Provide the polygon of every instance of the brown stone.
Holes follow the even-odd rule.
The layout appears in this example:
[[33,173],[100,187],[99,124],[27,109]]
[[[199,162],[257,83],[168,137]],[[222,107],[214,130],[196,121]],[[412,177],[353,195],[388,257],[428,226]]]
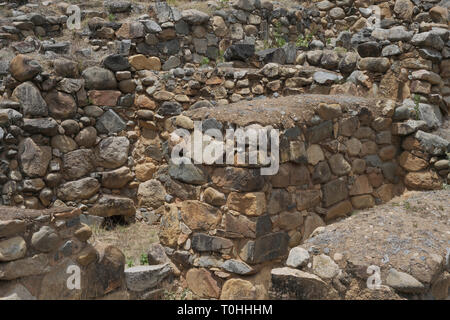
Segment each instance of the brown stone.
[[203,298],[219,298],[220,292],[220,288],[216,280],[214,279],[209,271],[203,268],[191,268],[186,274],[186,281],[189,288],[193,293]]
[[402,167],[408,171],[419,171],[428,167],[428,162],[420,158],[413,155],[409,152],[405,151],[400,155],[399,159],[399,163]]
[[332,119],[340,117],[342,114],[342,110],[340,105],[338,104],[332,104],[320,103],[319,107],[317,112],[320,117],[325,120],[332,120]]
[[102,173],[102,178],[101,182],[102,186],[108,188],[113,189],[117,189],[122,188],[129,182],[133,179],[133,177],[131,173],[131,170],[127,167],[124,166],[117,169],[111,171],[107,171]]
[[83,242],[87,241],[91,236],[92,234],[92,232],[91,228],[87,225],[83,225],[83,226],[75,231],[74,236],[79,240]]
[[407,0],[396,0],[395,3],[394,7],[394,11],[401,20],[409,21],[412,17],[414,8],[414,5],[411,1]]
[[343,217],[344,216],[352,212],[353,208],[351,202],[347,200],[345,200],[333,206],[328,209],[325,217],[325,221],[328,222],[337,218]]
[[371,185],[376,188],[380,186],[383,182],[384,178],[382,173],[376,172],[371,172],[368,174],[368,178]]
[[289,230],[296,229],[301,226],[303,225],[303,217],[302,213],[296,211],[290,212],[286,211],[280,213],[274,223],[273,227],[277,227],[281,230]]
[[42,68],[37,61],[25,55],[19,54],[12,59],[10,63],[9,70],[14,78],[19,81],[23,82],[29,80],[33,78],[42,71]]
[[365,175],[359,175],[361,176],[357,176],[353,184],[350,188],[349,193],[349,195],[353,196],[354,195],[369,194],[373,191],[372,187],[369,183],[368,177]]
[[227,201],[227,205],[229,209],[234,210],[247,215],[254,216],[258,216],[262,214],[266,211],[266,204],[265,195],[263,192],[243,193],[231,192],[228,197]]
[[116,32],[116,36],[121,39],[131,39],[140,38],[145,36],[144,29],[144,27],[142,23],[135,21],[131,21],[133,22],[126,22],[122,23],[121,27]]
[[282,189],[272,189],[268,197],[267,210],[268,214],[275,214],[288,209],[288,208],[292,203],[292,197],[286,190]]
[[328,207],[347,198],[348,194],[347,183],[347,179],[343,177],[331,181],[325,184],[322,189],[324,206]]
[[336,175],[340,176],[348,174],[351,170],[351,165],[347,162],[342,154],[338,153],[330,157],[329,161],[330,167],[333,173]]
[[304,222],[303,238],[302,240],[304,241],[309,238],[309,237],[313,232],[316,228],[320,227],[325,225],[325,224],[321,217],[314,213],[309,213]]
[[442,188],[442,179],[433,171],[426,171],[424,172],[410,172],[406,175],[404,180],[405,184],[408,188],[415,189],[434,190]]
[[77,111],[77,105],[73,97],[69,94],[55,90],[50,92],[46,95],[44,99],[46,102],[49,110],[49,114],[53,117],[57,119],[64,119],[73,118]]
[[226,233],[226,237],[231,238],[243,238],[241,237],[250,238],[255,238],[256,232],[256,223],[250,220],[243,215],[234,216],[231,214],[227,213],[223,215],[222,224],[223,231]]
[[280,165],[279,170],[277,174],[270,177],[271,182],[273,187],[280,188],[290,186],[302,186],[309,185],[310,181],[310,174],[306,166],[297,165],[290,163],[284,163]]
[[181,205],[181,216],[184,222],[192,230],[199,230],[208,231],[215,228],[220,222],[221,218],[220,211],[216,208],[208,204],[195,200],[185,200]]
[[156,105],[154,101],[149,98],[148,96],[144,95],[140,94],[142,95],[136,95],[134,104],[139,108],[149,109],[152,110],[156,109]]
[[92,104],[102,106],[109,106],[113,107],[117,105],[118,98],[120,97],[121,93],[120,91],[112,90],[91,90],[88,92],[88,96]]
[[320,190],[298,190],[295,194],[295,200],[296,202],[297,210],[301,211],[310,209],[320,204],[321,200],[321,194]]
[[156,172],[157,168],[153,163],[149,162],[144,162],[146,163],[136,165],[135,170],[136,177],[138,180],[143,182],[152,179],[154,173]]
[[310,145],[306,151],[307,159],[308,159],[308,163],[312,165],[315,165],[321,161],[322,161],[325,159],[324,154],[320,146],[316,144],[312,144],[314,145]]
[[26,229],[26,225],[27,225],[26,221],[15,219],[17,220],[12,220],[0,221],[0,238],[7,237],[9,237],[13,235],[24,233]]
[[394,196],[394,185],[392,184],[385,184],[381,186],[376,190],[376,194],[380,200],[384,203],[385,203],[391,200]]
[[161,214],[161,222],[158,231],[158,237],[160,240],[161,244],[171,247],[176,247],[178,238],[181,233],[179,217],[179,211],[177,207],[173,204],[167,204],[164,206],[162,206],[155,212]]
[[429,14],[434,23],[438,23],[447,24],[448,20],[448,14],[449,16],[448,8],[447,8],[440,6],[435,6],[429,10]]
[[397,150],[397,149],[395,146],[391,145],[383,147],[379,150],[379,153],[378,153],[381,160],[385,161],[393,159],[395,157]]
[[257,297],[257,293],[256,289],[251,282],[245,280],[239,279],[228,279],[222,288],[222,291],[220,297],[221,300],[255,300]]
[[209,187],[205,190],[204,195],[204,201],[208,203],[215,206],[221,206],[225,204],[226,202],[226,198],[224,194],[210,187]]
[[361,209],[373,207],[375,205],[375,201],[372,195],[359,195],[361,196],[356,196],[351,198],[351,200],[352,204],[355,209]]
[[88,246],[80,252],[77,258],[77,263],[81,265],[82,266],[86,266],[93,262],[97,260],[98,256],[98,255],[97,251],[90,245]]
[[30,138],[25,138],[19,145],[19,161],[21,168],[24,173],[30,177],[41,177],[45,175],[47,170],[48,165],[52,157],[51,148],[48,146],[39,146]]
[[138,55],[131,56],[128,58],[131,65],[135,70],[152,70],[159,71],[161,68],[161,63],[158,57],[152,57],[148,58],[142,54],[138,54]]
[[136,213],[136,209],[134,203],[132,199],[122,196],[108,195],[104,193],[95,205],[89,209],[89,214],[103,217],[120,216],[132,216]]

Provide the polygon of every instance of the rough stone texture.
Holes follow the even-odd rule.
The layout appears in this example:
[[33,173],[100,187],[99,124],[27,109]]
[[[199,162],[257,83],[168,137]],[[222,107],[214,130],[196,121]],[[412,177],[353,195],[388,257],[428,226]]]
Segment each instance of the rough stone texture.
[[137,196],[138,196],[140,206],[145,206],[153,208],[157,208],[164,204],[165,198],[166,193],[164,188],[159,180],[151,179],[139,185],[138,192]]
[[229,279],[224,283],[220,297],[221,300],[255,300],[257,297],[257,291],[251,282],[241,279]]
[[125,272],[125,277],[127,288],[130,290],[139,292],[150,289],[158,285],[164,278],[168,276],[171,271],[171,268],[169,264],[159,264],[161,265],[142,266],[138,266],[126,269]]
[[136,211],[134,204],[132,200],[126,197],[118,196],[107,195],[103,195],[93,207],[89,209],[89,214],[97,216],[105,217],[116,216],[133,216]]
[[214,207],[210,205],[194,200],[187,200],[182,203],[181,210],[181,216],[183,220],[190,229],[195,230],[200,230],[207,231],[212,229],[217,226],[220,221],[221,217],[220,212]]
[[220,292],[220,288],[208,270],[202,268],[198,269],[194,268],[188,271],[186,275],[186,280],[189,288],[197,295],[204,298],[219,298]]
[[273,299],[291,299],[300,300],[319,299],[323,299],[327,297],[328,288],[325,282],[318,277],[310,273],[286,267],[282,268],[276,268],[271,271],[271,285],[269,293]]
[[[341,266],[341,262],[346,261],[345,273],[350,271],[364,280],[362,286],[353,293],[348,292],[347,298],[352,298],[366,290],[367,269],[371,264],[380,267],[382,285],[394,285],[394,289],[400,293],[405,292],[423,292],[423,287],[430,286],[442,271],[442,264],[445,259],[447,238],[449,203],[441,201],[450,195],[448,190],[426,192],[413,192],[394,199],[389,203],[363,211],[346,219],[327,226],[321,231],[306,241],[301,247],[307,250],[313,247],[320,252],[324,252],[325,248],[328,256],[332,257],[341,256],[343,260],[335,260]],[[407,273],[409,276],[395,274],[387,281],[391,268],[403,273]],[[416,278],[415,282],[410,277]],[[400,235],[398,229],[402,230]]]
[[39,146],[30,138],[25,138],[19,145],[19,159],[21,167],[24,173],[31,177],[41,177],[45,175],[47,168],[51,158],[51,148],[47,146]]
[[100,188],[100,183],[96,179],[92,178],[84,178],[74,181],[67,182],[63,184],[58,188],[57,193],[58,197],[64,201],[69,200],[73,200],[88,199],[98,192]]
[[24,82],[15,88],[12,95],[13,99],[17,100],[21,104],[22,112],[25,116],[29,116],[34,117],[44,116],[44,117],[48,115],[48,108],[46,103],[44,99],[43,99],[39,90],[32,82]]

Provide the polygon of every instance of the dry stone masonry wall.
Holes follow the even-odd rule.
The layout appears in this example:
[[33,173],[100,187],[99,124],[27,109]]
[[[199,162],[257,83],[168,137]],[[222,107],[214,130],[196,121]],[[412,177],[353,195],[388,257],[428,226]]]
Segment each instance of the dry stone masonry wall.
[[[198,296],[206,298],[239,298],[238,286],[247,288],[246,298],[266,298],[266,291],[256,279],[253,284],[239,278],[254,277],[270,263],[282,263],[291,249],[306,241],[316,229],[361,209],[384,203],[408,189],[435,190],[448,183],[450,142],[436,133],[447,118],[450,101],[450,53],[447,4],[430,1],[376,1],[382,17],[379,24],[372,25],[371,1],[324,1],[284,8],[267,1],[240,0],[232,3],[210,3],[209,13],[191,9],[182,10],[160,2],[145,5],[123,1],[106,2],[105,10],[82,8],[83,28],[73,32],[74,39],[88,39],[86,48],[75,48],[75,43],[52,40],[66,28],[65,3],[55,6],[55,17],[34,12],[34,4],[11,8],[11,17],[0,20],[0,44],[15,49],[14,58],[0,60],[0,141],[1,165],[0,169],[1,205],[32,209],[76,207],[85,222],[118,216],[128,221],[136,219],[159,224],[160,244],[150,248],[151,271],[164,279],[169,269],[185,279],[189,288]],[[262,176],[258,165],[176,165],[169,159],[177,140],[173,133],[177,129],[194,130],[194,121],[201,121],[204,129],[215,129],[224,134],[228,128],[273,128],[279,130],[279,172],[272,176]],[[11,241],[17,241],[20,250],[0,268],[35,257],[30,231],[20,229],[18,233],[0,237],[0,246],[11,247]],[[148,270],[130,268],[124,275],[129,291],[139,294],[155,287],[158,280],[145,278]],[[30,229],[51,228],[58,245],[46,251],[57,254],[63,238],[55,224],[58,220],[46,223],[31,220]],[[64,259],[75,260],[87,245],[72,238],[76,246]],[[107,286],[97,293],[83,292],[90,299],[108,294]],[[23,285],[32,297],[42,297],[39,292],[31,292],[25,278]],[[116,267],[120,264],[118,255],[113,251],[112,264]],[[114,289],[122,286],[122,276],[114,283]],[[0,271],[0,280],[14,280]]]
[[[87,243],[92,234],[90,227],[80,221],[80,209],[60,208],[46,210],[14,209],[2,207],[0,211],[0,296],[4,299],[11,300],[22,299],[30,300],[41,299],[96,299],[103,298],[114,291],[114,298],[126,294],[124,271],[125,257],[119,249],[110,245],[101,245],[93,246]],[[75,287],[78,280],[74,280],[79,276],[80,288]],[[69,278],[73,274],[73,281]]]

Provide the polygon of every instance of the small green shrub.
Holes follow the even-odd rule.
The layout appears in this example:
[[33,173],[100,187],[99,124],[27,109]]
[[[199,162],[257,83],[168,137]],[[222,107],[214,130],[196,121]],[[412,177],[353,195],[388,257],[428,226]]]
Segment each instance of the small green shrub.
[[202,66],[207,65],[209,65],[210,61],[208,57],[203,57],[203,58],[200,63]]
[[142,253],[140,257],[140,264],[143,265],[147,265],[149,264],[148,259],[148,255],[144,253]]
[[297,47],[301,47],[305,48],[309,47],[310,43],[311,43],[312,39],[313,38],[311,34],[306,34],[305,36],[301,35],[299,35],[296,41],[296,45]]

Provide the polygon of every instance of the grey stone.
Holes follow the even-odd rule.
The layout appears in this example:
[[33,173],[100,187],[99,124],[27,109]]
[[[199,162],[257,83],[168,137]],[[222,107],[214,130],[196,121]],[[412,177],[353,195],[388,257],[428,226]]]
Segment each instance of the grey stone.
[[246,61],[255,54],[255,46],[254,44],[246,43],[236,43],[227,48],[224,53],[224,59],[227,61],[231,61],[235,60]]
[[412,37],[411,42],[413,45],[417,46],[430,47],[437,50],[442,50],[444,46],[444,42],[440,36],[436,33],[432,31],[428,31],[430,32],[425,32],[416,34]]
[[105,2],[105,4],[109,12],[114,13],[120,13],[127,12],[131,11],[131,2],[127,1],[112,1],[108,2]]
[[422,147],[427,152],[433,155],[440,155],[450,151],[450,142],[436,135],[432,134],[420,130],[416,132],[415,137],[420,143]]
[[195,9],[186,9],[188,10],[183,10],[181,13],[181,18],[188,23],[193,25],[197,25],[202,24],[208,22],[210,18],[208,14],[205,13]]
[[170,56],[163,65],[162,68],[162,70],[167,71],[176,68],[181,65],[181,61],[179,57],[175,56]]
[[143,266],[138,266],[126,269],[125,272],[125,277],[127,288],[132,291],[139,292],[150,289],[155,287],[171,273],[171,268],[169,264],[159,264],[161,265]]
[[20,236],[16,236],[5,240],[0,240],[0,262],[6,262],[16,260],[22,258],[26,255],[27,249],[26,243],[24,239]]
[[86,69],[82,72],[82,75],[85,80],[85,87],[88,89],[104,90],[113,89],[117,88],[117,82],[114,73],[110,70],[94,66],[95,67],[90,67]]
[[192,247],[195,251],[204,252],[209,251],[214,252],[218,252],[229,251],[233,247],[233,243],[231,240],[224,238],[214,236],[210,236],[206,234],[200,233],[195,233],[192,237]]
[[221,266],[222,269],[229,272],[241,275],[246,275],[251,274],[255,272],[254,269],[245,263],[234,259],[229,259],[224,262]]
[[57,194],[60,199],[64,201],[70,201],[84,199],[88,199],[98,192],[100,188],[100,184],[97,180],[93,178],[88,177],[73,181],[67,182],[61,185],[57,190]]
[[318,125],[308,128],[307,133],[307,137],[308,141],[310,144],[314,144],[322,141],[328,138],[331,138],[332,136],[333,125],[331,120],[327,120]]
[[441,126],[443,122],[443,117],[441,112],[439,106],[435,105],[431,105],[427,104],[419,103],[418,114],[419,112],[419,119],[425,121],[427,124],[428,128],[433,129],[437,128]]
[[102,114],[96,123],[96,129],[101,133],[116,133],[121,131],[125,129],[126,127],[126,123],[116,112],[111,109],[109,109],[109,110]]
[[191,163],[185,163],[184,161],[177,165],[170,161],[169,166],[169,175],[173,178],[181,181],[186,183],[199,185],[203,184],[207,182],[207,177],[206,173],[195,165]]
[[166,254],[166,253],[162,245],[158,243],[153,243],[149,246],[147,257],[148,255],[148,261],[150,265],[155,265],[168,263],[170,261]]
[[13,96],[17,101],[21,103],[22,112],[24,116],[39,117],[44,117],[48,115],[48,109],[47,105],[45,101],[42,97],[38,88],[31,82],[24,82],[15,88],[13,92]]
[[147,32],[156,33],[158,33],[162,31],[162,29],[158,23],[153,20],[140,20],[140,21],[144,26]]
[[259,61],[263,61],[265,64],[272,63],[276,63],[282,65],[286,63],[286,55],[285,51],[281,48],[269,48],[271,49],[267,49],[256,52],[256,55]]
[[31,242],[33,247],[38,250],[42,252],[50,252],[58,246],[60,239],[58,235],[55,230],[47,226],[42,226],[40,230],[32,235]]
[[312,268],[314,273],[323,279],[331,279],[335,277],[339,272],[339,266],[328,256],[324,254],[320,254],[322,255],[317,255],[313,257],[313,264]]
[[276,268],[271,270],[271,285],[269,294],[272,299],[279,299],[289,297],[289,299],[301,300],[322,299],[330,290],[326,283],[318,277],[316,275],[291,268],[286,267],[282,268]]
[[114,169],[119,167],[126,163],[128,157],[128,153],[130,144],[129,140],[125,137],[109,137],[102,140],[97,146],[95,150],[96,161],[97,165],[105,167],[110,169]]
[[314,73],[313,77],[314,81],[320,84],[332,84],[342,79],[342,76],[339,75],[334,73],[328,72],[318,71]]
[[164,204],[166,191],[160,181],[153,179],[151,179],[140,184],[138,189],[137,196],[139,200],[139,205],[156,209],[160,207],[160,206]]
[[288,258],[286,262],[286,265],[290,267],[296,268],[304,266],[308,263],[310,256],[307,250],[303,248],[299,247],[295,247],[290,250]]
[[168,101],[164,101],[158,110],[157,113],[163,116],[173,116],[181,114],[181,113],[183,110],[182,106],[177,102]]
[[51,148],[47,146],[39,146],[30,138],[25,138],[19,145],[19,162],[21,166],[23,172],[30,177],[40,177],[44,176],[47,170],[48,165],[52,157]]
[[386,46],[382,49],[382,53],[381,53],[383,57],[385,57],[399,55],[401,52],[400,48],[396,45],[394,44]]
[[323,197],[324,207],[328,207],[338,202],[347,198],[348,196],[347,182],[345,178],[341,177],[341,178],[336,179],[325,184],[322,188],[323,193]]
[[267,234],[255,240],[251,240],[246,243],[242,249],[240,255],[242,259],[251,264],[255,264],[273,260],[279,257],[287,254],[289,238],[288,234],[284,232],[277,232],[275,233]]
[[42,134],[48,136],[53,136],[57,135],[58,131],[58,123],[52,118],[40,118],[36,119],[24,119],[23,129],[28,132],[32,134]]
[[103,62],[104,66],[109,69],[113,71],[121,71],[126,70],[130,68],[130,66],[129,62],[127,58],[119,54],[113,54],[108,56],[103,60]]
[[386,284],[394,289],[399,292],[406,293],[422,293],[425,289],[424,285],[412,276],[406,273],[398,271],[393,268],[391,268],[386,279]]

